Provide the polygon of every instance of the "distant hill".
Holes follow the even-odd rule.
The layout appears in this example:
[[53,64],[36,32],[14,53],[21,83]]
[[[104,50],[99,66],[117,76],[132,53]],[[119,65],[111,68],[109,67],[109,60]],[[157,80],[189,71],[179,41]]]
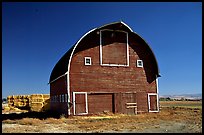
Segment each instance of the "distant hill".
[[193,99],[191,100],[196,99],[202,99],[202,94],[180,94],[176,95],[177,94],[173,95],[160,95],[159,98],[168,98],[168,97],[172,99],[182,99],[180,98],[189,99]]

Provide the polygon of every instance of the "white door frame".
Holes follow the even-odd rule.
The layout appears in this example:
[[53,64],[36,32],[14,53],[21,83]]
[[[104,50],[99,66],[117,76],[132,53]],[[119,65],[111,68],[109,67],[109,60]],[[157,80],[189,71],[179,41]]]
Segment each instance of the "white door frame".
[[[74,113],[73,111],[74,115],[84,115],[88,114],[88,107],[87,96],[87,92],[73,92],[73,109]],[[75,103],[76,100],[75,95],[78,94],[85,94],[85,113],[80,113],[76,114],[76,103],[75,105],[76,101]]]
[[[148,93],[148,108],[149,112],[159,112],[159,108],[158,99],[158,94],[156,93]],[[157,105],[157,110],[152,110],[154,111],[150,110],[150,104],[151,104],[150,100],[150,96],[155,96],[156,94],[157,98],[157,103],[156,101]]]

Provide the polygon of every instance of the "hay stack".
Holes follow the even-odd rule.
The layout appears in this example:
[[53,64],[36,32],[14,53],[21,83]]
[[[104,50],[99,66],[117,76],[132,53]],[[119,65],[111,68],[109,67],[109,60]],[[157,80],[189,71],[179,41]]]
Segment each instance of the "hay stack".
[[6,106],[5,108],[4,106],[4,111],[10,111],[10,107]]
[[13,103],[15,107],[29,107],[29,95],[15,95],[17,96],[13,96],[14,101],[13,99],[13,102],[15,103]]
[[[9,96],[7,97],[8,105],[9,107],[16,108],[30,108],[31,111],[38,111],[36,112],[44,111],[48,110],[50,107],[50,95],[48,94],[34,94],[30,95],[15,95]],[[16,110],[15,108],[14,110]]]
[[9,96],[7,97],[8,105],[9,106],[14,106],[14,96],[12,95],[13,96]]
[[38,112],[47,110],[49,109],[48,105],[49,107],[49,103],[48,101],[50,97],[49,94],[33,94],[30,96],[30,100],[29,105],[31,109],[31,111],[36,111]]

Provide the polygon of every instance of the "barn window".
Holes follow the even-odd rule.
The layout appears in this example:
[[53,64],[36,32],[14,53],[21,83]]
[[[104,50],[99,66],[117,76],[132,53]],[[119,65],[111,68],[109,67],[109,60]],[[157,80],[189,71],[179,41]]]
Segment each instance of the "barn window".
[[100,64],[103,66],[129,66],[129,55],[128,38],[128,33],[123,31],[113,30],[101,30],[100,33]]
[[91,65],[91,57],[85,57],[85,65]]
[[67,102],[67,94],[65,94],[65,102]]
[[141,60],[137,60],[137,67],[143,67],[143,61]]
[[51,96],[51,102],[53,102],[53,96]]
[[64,94],[62,94],[62,102],[64,102]]

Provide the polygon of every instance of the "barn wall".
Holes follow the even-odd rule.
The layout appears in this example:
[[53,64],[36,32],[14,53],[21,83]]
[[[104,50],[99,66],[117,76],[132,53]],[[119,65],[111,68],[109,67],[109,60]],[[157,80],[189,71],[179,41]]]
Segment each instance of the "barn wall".
[[113,94],[109,93],[99,94],[94,93],[96,94],[88,94],[88,110],[89,114],[92,114],[106,112],[114,112],[114,99]]
[[[71,90],[76,91],[93,91],[101,92],[99,91],[112,92],[137,92],[141,91],[146,92],[156,93],[156,86],[155,75],[151,68],[153,67],[151,63],[152,58],[146,53],[146,49],[140,44],[130,38],[129,42],[129,52],[130,66],[126,67],[100,66],[100,57],[98,40],[95,41],[96,38],[93,37],[91,43],[88,39],[83,42],[76,47],[79,48],[87,46],[92,47],[87,49],[83,48],[84,51],[78,51],[73,57],[71,62],[70,73],[70,78]],[[92,66],[84,66],[84,57],[91,57],[92,62]],[[136,60],[142,59],[144,64],[144,68],[140,68],[136,67]]]
[[[111,110],[117,112],[132,113],[132,110],[128,110],[124,109],[124,106],[118,106],[117,103],[124,102],[123,105],[126,102],[138,102],[138,111],[143,111],[148,112],[148,106],[147,93],[156,93],[156,86],[155,73],[157,69],[154,69],[153,60],[152,56],[147,50],[143,42],[138,39],[134,37],[129,36],[129,61],[130,59],[129,67],[105,66],[101,66],[100,63],[99,35],[95,34],[91,34],[86,38],[78,45],[74,55],[71,62],[70,71],[70,86],[71,92],[75,91],[80,92],[110,92],[114,93],[123,92],[121,93],[130,92],[136,92],[135,96],[131,95],[119,95],[115,94],[115,110]],[[88,96],[89,106],[89,112],[93,113],[92,108],[94,108],[92,102],[94,101],[99,102],[99,100],[96,95],[92,96]],[[84,61],[84,57],[91,57],[92,65],[88,66],[85,66]],[[144,68],[138,68],[136,65],[136,61],[140,59],[144,61],[143,62]],[[124,48],[119,46],[118,49],[120,52],[124,52]],[[108,56],[110,52],[104,51],[102,54]],[[112,49],[109,45],[106,45],[106,50],[110,47],[110,51]],[[99,106],[98,111],[95,107],[96,112],[101,111]],[[111,108],[107,104],[106,108]],[[104,94],[102,98],[106,98]],[[114,61],[111,58],[110,61]],[[100,99],[102,95],[99,96]],[[134,96],[131,98],[129,97]]]
[[67,103],[65,102],[60,102],[59,99],[59,95],[63,94],[67,94],[67,80],[66,76],[64,76],[62,77],[50,84],[50,97],[58,95],[57,96],[57,102],[51,102],[51,110],[57,111],[58,113],[62,113],[67,115]]

